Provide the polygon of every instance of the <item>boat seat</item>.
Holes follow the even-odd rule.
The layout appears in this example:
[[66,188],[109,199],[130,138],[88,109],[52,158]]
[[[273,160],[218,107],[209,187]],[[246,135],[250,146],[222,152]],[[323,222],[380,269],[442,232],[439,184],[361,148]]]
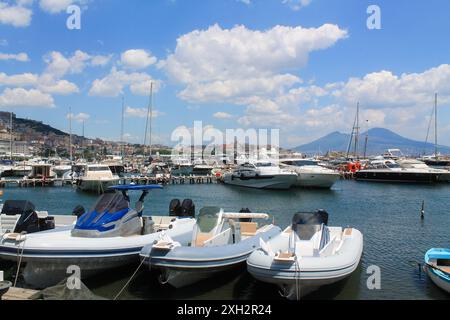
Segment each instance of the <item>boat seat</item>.
[[281,262],[290,262],[295,261],[295,254],[291,252],[280,252],[274,257],[274,261]]
[[258,227],[258,224],[253,222],[241,222],[240,225],[241,231],[241,235],[244,236],[252,236],[256,235]]
[[206,241],[209,241],[207,240],[211,239],[211,235],[208,233],[198,233],[195,240],[195,247],[203,247]]
[[351,228],[347,228],[346,230],[345,228],[344,235],[349,236],[353,235],[352,234],[353,229]]
[[0,233],[3,234],[8,232],[12,232],[15,230],[17,223],[20,218],[20,215],[11,215],[1,214],[0,217]]
[[448,266],[437,266],[438,269],[441,270],[446,273],[450,273],[450,267]]

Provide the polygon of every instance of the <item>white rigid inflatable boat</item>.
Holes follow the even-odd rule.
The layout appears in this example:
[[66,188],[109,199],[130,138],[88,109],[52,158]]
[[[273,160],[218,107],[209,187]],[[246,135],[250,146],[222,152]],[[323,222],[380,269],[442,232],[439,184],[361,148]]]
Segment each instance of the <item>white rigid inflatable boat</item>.
[[[172,217],[143,217],[143,201],[149,190],[163,188],[160,186],[118,186],[112,188],[106,193],[100,197],[93,209],[79,217],[75,225],[31,234],[7,233],[0,238],[0,258],[16,262],[20,260],[25,266],[23,273],[25,281],[30,285],[41,288],[56,284],[68,276],[67,268],[72,265],[80,267],[81,278],[85,278],[106,270],[132,263],[139,262],[139,253],[144,246],[159,239],[163,231],[178,242],[186,244],[191,240],[195,220],[192,216]],[[134,209],[130,208],[127,190],[141,190],[142,194]]]
[[363,235],[355,228],[327,227],[328,215],[325,211],[321,210],[314,213],[299,213],[294,216],[292,225],[287,228],[278,236],[267,242],[261,242],[261,248],[253,252],[247,260],[247,268],[250,274],[257,279],[264,282],[276,284],[283,290],[283,295],[289,299],[298,299],[318,289],[322,286],[334,283],[351,275],[358,267],[363,249]]
[[201,210],[198,216],[190,245],[184,246],[164,235],[158,242],[142,248],[141,256],[149,267],[161,270],[160,282],[167,283],[177,288],[187,286],[204,279],[209,278],[216,274],[230,269],[244,263],[250,254],[259,247],[260,240],[270,240],[281,232],[280,228],[272,224],[258,225],[257,219],[267,220],[269,216],[263,213],[252,213],[248,212],[230,213],[226,212],[222,209],[214,207],[206,207]]

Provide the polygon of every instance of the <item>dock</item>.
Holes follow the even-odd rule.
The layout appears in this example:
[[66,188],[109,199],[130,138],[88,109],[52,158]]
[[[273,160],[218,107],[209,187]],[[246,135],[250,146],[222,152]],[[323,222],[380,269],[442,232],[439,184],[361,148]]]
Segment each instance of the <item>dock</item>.
[[[212,184],[221,182],[221,178],[213,175],[207,175],[199,176],[195,175],[185,176],[169,176],[171,175],[159,177],[149,176],[122,177],[119,184],[123,185],[128,184],[146,185],[155,184],[167,185],[172,184],[172,185],[197,184]],[[67,185],[76,185],[76,180],[69,180],[60,178],[44,179],[20,179],[0,179],[0,189],[8,188],[12,187],[25,188],[48,187],[61,187]]]
[[31,297],[39,292],[39,291],[28,289],[26,289],[13,287],[8,290],[8,292],[4,294],[1,300],[32,300]]

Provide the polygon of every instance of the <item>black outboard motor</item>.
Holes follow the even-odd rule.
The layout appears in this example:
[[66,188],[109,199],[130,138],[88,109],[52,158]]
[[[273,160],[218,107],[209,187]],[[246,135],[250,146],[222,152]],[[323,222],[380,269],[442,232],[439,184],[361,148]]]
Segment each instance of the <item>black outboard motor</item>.
[[181,207],[182,211],[180,216],[185,217],[190,217],[194,218],[195,216],[195,205],[192,199],[184,199],[182,204]]
[[39,232],[39,219],[37,213],[36,213],[34,204],[28,201],[14,200],[7,200],[4,204],[2,211],[2,214],[11,215],[21,215],[17,223],[15,228],[14,233],[18,233],[25,232],[30,233]]
[[169,216],[180,216],[182,212],[182,210],[181,203],[179,199],[174,199],[170,202],[169,209]]
[[[243,208],[238,212],[241,213],[251,213],[251,210],[248,208]],[[241,218],[240,217],[239,222],[252,222],[252,219],[251,218],[245,219],[247,218]]]
[[86,211],[84,207],[80,205],[76,206],[73,210],[72,215],[78,217],[76,218],[80,218],[84,213],[85,215]]

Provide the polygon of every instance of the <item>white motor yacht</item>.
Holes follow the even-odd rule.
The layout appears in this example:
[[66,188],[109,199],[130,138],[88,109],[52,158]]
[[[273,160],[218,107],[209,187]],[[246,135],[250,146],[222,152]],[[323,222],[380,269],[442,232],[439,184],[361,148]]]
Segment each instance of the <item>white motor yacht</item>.
[[298,176],[295,186],[301,187],[322,188],[331,188],[340,177],[340,175],[337,171],[320,166],[318,161],[311,159],[280,159],[280,166],[283,168],[289,169],[296,172]]
[[239,166],[230,173],[225,174],[224,179],[224,183],[226,184],[245,187],[263,189],[288,189],[295,185],[298,177],[297,173],[287,170],[282,169],[277,165],[269,161],[259,161],[252,163],[245,163]]
[[120,177],[113,174],[109,166],[105,165],[97,164],[88,164],[90,165],[85,165],[81,171],[77,181],[78,188],[83,191],[101,193],[108,189],[108,187],[113,186],[119,184]]

